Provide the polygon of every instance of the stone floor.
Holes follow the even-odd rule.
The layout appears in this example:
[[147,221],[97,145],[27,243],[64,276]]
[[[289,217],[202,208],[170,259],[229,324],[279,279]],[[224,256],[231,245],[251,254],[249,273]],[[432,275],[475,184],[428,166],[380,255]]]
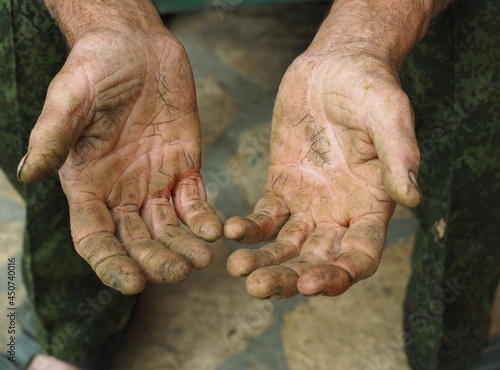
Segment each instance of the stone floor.
[[[378,272],[370,279],[359,283],[342,296],[334,298],[309,298],[301,297],[279,301],[259,301],[246,295],[244,280],[232,278],[226,271],[225,262],[228,256],[237,246],[224,240],[213,243],[215,259],[211,267],[195,273],[189,281],[178,284],[150,285],[143,294],[139,308],[130,325],[125,342],[110,369],[246,370],[315,369],[321,370],[352,369],[407,369],[402,345],[401,306],[410,270],[409,263],[416,223],[408,210],[399,207],[390,226],[386,253]],[[215,9],[198,13],[167,18],[166,23],[184,44],[193,64],[204,136],[204,175],[210,200],[222,218],[248,213],[262,191],[268,160],[269,126],[274,99],[280,79],[289,63],[307,46],[324,15],[325,6],[321,4],[289,7],[276,5],[272,7],[238,6],[225,12]],[[22,201],[0,172],[0,272],[3,282],[7,272],[7,258],[20,254],[24,212]],[[0,346],[6,348],[6,319],[3,313],[0,317]],[[0,286],[0,307],[6,307],[6,286]],[[226,171],[229,162],[241,169],[238,174]],[[18,301],[24,297],[23,288],[18,288]]]

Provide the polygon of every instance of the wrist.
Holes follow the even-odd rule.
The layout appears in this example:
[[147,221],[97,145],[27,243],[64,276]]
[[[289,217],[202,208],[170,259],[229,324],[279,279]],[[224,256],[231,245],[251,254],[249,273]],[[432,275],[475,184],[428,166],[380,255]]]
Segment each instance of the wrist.
[[58,23],[71,48],[81,38],[90,33],[103,28],[111,28],[124,31],[141,29],[142,30],[156,32],[165,32],[166,28],[163,23],[153,3],[149,0],[135,1],[137,0],[104,0],[97,2],[90,0],[43,0],[45,4]]
[[315,38],[308,49],[308,52],[325,52],[341,50],[349,50],[364,51],[387,61],[396,71],[400,70],[407,56],[413,47],[424,35],[432,18],[448,1],[416,0],[335,0],[330,13],[320,28]]

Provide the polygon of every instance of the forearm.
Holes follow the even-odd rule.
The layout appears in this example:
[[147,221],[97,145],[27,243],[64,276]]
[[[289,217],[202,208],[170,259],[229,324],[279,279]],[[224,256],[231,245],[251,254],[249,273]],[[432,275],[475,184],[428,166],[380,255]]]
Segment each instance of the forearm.
[[431,20],[449,4],[452,0],[335,0],[330,13],[322,25],[309,49],[313,52],[332,50],[351,47],[367,49],[389,60],[396,69],[400,68],[411,49],[424,36]]
[[99,1],[91,0],[42,0],[45,4],[58,23],[62,31],[65,35],[71,48],[80,37],[93,30],[104,27],[125,28],[138,28],[150,30],[165,30],[163,23],[156,9],[151,0],[103,0]]

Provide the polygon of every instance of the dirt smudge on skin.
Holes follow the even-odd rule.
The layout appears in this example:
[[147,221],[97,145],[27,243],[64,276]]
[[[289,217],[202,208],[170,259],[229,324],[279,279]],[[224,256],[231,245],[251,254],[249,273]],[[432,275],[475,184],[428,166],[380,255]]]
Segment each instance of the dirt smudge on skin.
[[324,136],[325,127],[318,127],[318,126],[313,116],[308,116],[308,120],[306,121],[305,128],[306,139],[310,146],[310,148],[307,154],[307,158],[316,166],[321,167],[328,163],[328,158],[327,154],[331,151],[331,149],[327,141],[324,140]]

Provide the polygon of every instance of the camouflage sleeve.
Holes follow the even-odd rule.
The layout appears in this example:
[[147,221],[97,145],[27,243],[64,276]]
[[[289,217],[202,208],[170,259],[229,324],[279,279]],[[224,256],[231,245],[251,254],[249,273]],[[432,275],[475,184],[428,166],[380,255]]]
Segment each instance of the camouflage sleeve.
[[417,135],[422,157],[419,181],[424,197],[422,203],[416,210],[420,225],[412,263],[413,273],[408,288],[405,303],[405,331],[407,354],[413,369],[468,369],[483,347],[490,322],[491,302],[500,277],[500,257],[498,223],[500,212],[497,202],[500,197],[500,81],[499,71],[500,49],[500,35],[498,31],[500,5],[497,1],[481,0],[473,1],[456,1],[448,11],[437,19],[425,38],[414,50],[408,59],[403,76],[404,86],[411,99],[416,115]]

